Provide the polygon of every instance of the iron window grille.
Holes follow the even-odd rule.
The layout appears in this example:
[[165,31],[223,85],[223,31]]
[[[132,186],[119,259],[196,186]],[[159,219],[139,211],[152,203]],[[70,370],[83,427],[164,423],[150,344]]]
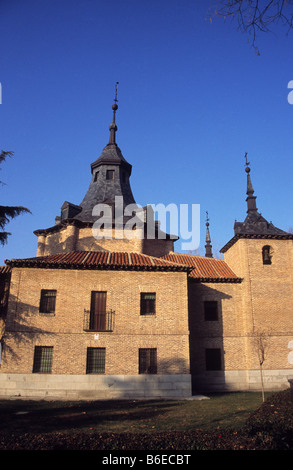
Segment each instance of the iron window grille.
[[113,332],[114,328],[115,318],[115,311],[111,310],[107,311],[103,313],[99,313],[91,312],[90,310],[84,309],[84,331],[108,332]]
[[140,306],[140,311],[141,315],[155,315],[156,313],[156,294],[154,293],[141,293]]
[[155,348],[143,348],[139,349],[139,374],[157,374],[157,349]]
[[42,289],[41,292],[39,311],[41,313],[55,313],[57,291],[55,290],[48,290]]
[[33,373],[51,373],[52,369],[53,351],[53,347],[49,346],[35,346],[34,357],[33,369]]
[[86,373],[89,374],[101,374],[105,373],[105,361],[106,349],[104,348],[98,348],[88,347],[87,350],[87,360]]

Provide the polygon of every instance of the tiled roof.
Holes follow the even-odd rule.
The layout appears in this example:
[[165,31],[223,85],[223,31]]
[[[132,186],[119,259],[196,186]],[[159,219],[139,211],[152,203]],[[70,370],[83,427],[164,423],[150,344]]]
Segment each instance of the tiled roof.
[[8,274],[12,271],[11,270],[10,266],[0,266],[0,274]]
[[241,282],[241,279],[236,276],[235,274],[226,263],[225,261],[218,259],[211,258],[185,254],[175,253],[170,253],[170,254],[163,256],[162,259],[170,261],[174,263],[184,264],[189,266],[189,267],[193,268],[189,274],[189,278],[200,281],[213,282]]
[[270,234],[266,233],[262,234],[250,233],[245,234],[243,233],[236,233],[232,239],[219,251],[222,253],[224,253],[233,245],[240,239],[261,239],[268,240],[272,239],[281,240],[288,240],[293,239],[293,234],[289,233],[283,232],[283,234]]
[[23,259],[14,259],[5,261],[7,266],[16,267],[47,268],[80,269],[112,269],[145,270],[180,271],[188,272],[191,269],[186,265],[182,265],[178,262],[174,263],[170,261],[138,253],[118,252],[109,252],[103,251],[99,252],[89,251],[76,251],[46,256]]

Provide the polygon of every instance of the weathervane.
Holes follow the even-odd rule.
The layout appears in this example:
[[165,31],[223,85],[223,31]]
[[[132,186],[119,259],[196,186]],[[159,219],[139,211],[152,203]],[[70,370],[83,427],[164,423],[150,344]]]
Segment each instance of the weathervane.
[[119,82],[116,82],[115,89],[115,99],[114,100],[116,104],[118,102],[117,95],[118,86]]
[[250,164],[251,163],[247,161],[247,151],[245,154],[246,166],[249,166]]

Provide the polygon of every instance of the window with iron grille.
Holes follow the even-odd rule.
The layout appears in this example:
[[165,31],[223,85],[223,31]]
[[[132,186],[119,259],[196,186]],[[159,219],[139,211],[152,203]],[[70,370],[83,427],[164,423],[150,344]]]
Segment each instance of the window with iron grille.
[[222,370],[221,351],[221,349],[217,348],[211,348],[205,350],[206,360],[206,370],[209,371],[215,371]]
[[39,311],[41,313],[53,313],[55,312],[56,298],[57,291],[55,290],[48,290],[42,289],[41,292],[40,302]]
[[50,373],[52,370],[53,348],[54,347],[48,346],[35,346],[34,357],[33,369],[33,373]]
[[98,348],[88,347],[87,350],[87,362],[86,373],[89,374],[100,374],[105,373],[105,357],[106,349],[104,348]]
[[142,348],[140,349],[139,350],[139,374],[156,374],[157,372],[157,349],[155,348]]
[[141,293],[141,300],[140,311],[141,315],[155,315],[156,313],[156,294],[154,293]]
[[204,311],[205,321],[217,321],[218,319],[218,302],[216,301],[204,301]]

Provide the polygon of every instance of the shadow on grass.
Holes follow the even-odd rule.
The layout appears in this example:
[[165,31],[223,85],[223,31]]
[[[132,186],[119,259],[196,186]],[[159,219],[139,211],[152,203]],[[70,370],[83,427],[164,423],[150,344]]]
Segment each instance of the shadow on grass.
[[115,429],[120,432],[132,430],[136,428],[141,430],[143,423],[150,423],[158,417],[168,413],[173,406],[176,406],[176,402],[165,402],[154,400],[149,401],[107,401],[75,402],[51,402],[17,401],[0,403],[0,432],[23,432],[38,433],[42,432],[46,433],[62,431],[65,432],[74,432],[80,430],[108,430],[111,426],[111,431],[115,432]]
[[0,432],[4,433],[15,432],[47,433],[58,432],[71,433],[80,431],[85,432],[135,433],[159,431],[191,431],[197,429],[209,429],[242,427],[250,413],[261,405],[261,394],[255,393],[231,393],[229,394],[215,394],[209,395],[209,400],[129,400],[106,400],[69,402],[40,400],[42,401],[24,400],[0,401]]

